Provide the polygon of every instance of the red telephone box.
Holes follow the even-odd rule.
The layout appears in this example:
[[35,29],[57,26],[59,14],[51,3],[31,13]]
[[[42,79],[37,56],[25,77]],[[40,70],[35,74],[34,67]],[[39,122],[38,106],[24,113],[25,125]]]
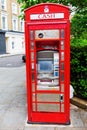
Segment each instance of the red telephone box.
[[41,4],[33,6],[25,10],[25,30],[26,50],[26,65],[27,93],[28,113],[28,123],[56,123],[69,124],[70,122],[69,94],[70,94],[69,90],[70,80],[70,33],[69,12],[69,8],[65,6],[57,4],[49,3],[43,3],[45,4]]

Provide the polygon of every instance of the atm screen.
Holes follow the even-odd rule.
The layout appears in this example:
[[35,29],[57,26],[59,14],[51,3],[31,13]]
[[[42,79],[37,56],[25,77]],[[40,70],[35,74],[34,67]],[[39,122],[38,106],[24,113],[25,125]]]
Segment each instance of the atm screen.
[[49,60],[51,61],[43,60],[44,61],[40,60],[38,62],[38,71],[41,72],[51,72],[49,73],[53,72],[53,61]]

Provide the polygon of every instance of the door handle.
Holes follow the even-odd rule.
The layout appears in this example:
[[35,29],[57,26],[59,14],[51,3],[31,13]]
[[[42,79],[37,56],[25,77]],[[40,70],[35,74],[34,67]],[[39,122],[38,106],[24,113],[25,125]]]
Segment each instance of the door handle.
[[60,94],[60,102],[64,102],[64,95],[62,94]]

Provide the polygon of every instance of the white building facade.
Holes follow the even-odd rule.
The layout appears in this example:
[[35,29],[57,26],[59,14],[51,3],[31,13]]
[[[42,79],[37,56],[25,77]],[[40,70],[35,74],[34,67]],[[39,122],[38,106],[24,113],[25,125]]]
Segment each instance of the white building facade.
[[[4,45],[3,39],[0,39],[0,45],[2,48],[0,55],[2,53],[17,54],[24,54],[25,52],[25,47],[24,32],[24,21],[19,18],[20,12],[20,6],[17,2],[17,0],[0,0],[0,31],[1,31],[0,35],[3,31],[4,33],[5,43]],[[4,49],[4,53],[3,51]]]

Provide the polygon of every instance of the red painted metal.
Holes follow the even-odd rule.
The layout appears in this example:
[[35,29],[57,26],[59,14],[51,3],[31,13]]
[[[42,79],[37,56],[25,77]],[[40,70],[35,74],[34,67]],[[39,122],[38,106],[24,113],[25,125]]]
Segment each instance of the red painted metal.
[[[69,8],[65,6],[57,4],[49,3],[43,3],[45,4],[41,4],[33,6],[25,10],[25,31],[26,51],[26,76],[27,96],[28,116],[28,122],[33,123],[56,123],[69,124],[70,122],[70,107],[69,98],[70,92],[69,88],[70,84],[70,31],[69,12]],[[57,65],[59,76],[57,77],[56,78],[58,82],[59,82],[57,86],[53,85],[53,87],[49,88],[50,89],[44,87],[44,89],[38,87],[38,81],[39,83],[38,76],[38,57],[39,53],[37,52],[44,52],[44,54],[50,52],[51,51],[53,56],[55,52],[59,58],[58,65]],[[46,85],[47,82],[54,82],[54,78],[52,77],[53,75],[51,77],[41,79],[40,81],[43,85],[42,81]],[[37,32],[37,31],[41,31],[45,34],[44,35],[50,32],[49,36],[45,36],[45,38],[43,38],[42,32],[41,34],[41,38],[36,38]],[[53,37],[51,34],[53,32],[54,34],[54,32],[58,33],[56,37],[55,33]],[[56,95],[57,96],[59,97],[57,99]],[[47,59],[46,55],[45,58]],[[52,60],[53,57],[50,59]],[[54,61],[55,60],[51,61],[54,62]]]

